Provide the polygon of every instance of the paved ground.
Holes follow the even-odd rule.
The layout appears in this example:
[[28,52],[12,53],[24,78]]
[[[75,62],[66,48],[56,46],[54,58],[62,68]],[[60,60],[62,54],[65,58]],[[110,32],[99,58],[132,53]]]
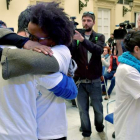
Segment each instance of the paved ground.
[[[72,107],[71,103],[67,101],[66,100],[67,110],[68,126],[68,140],[82,140],[82,135],[80,131],[79,133],[80,122],[78,108]],[[92,127],[92,131],[91,140],[100,140],[100,139],[94,127],[94,116],[92,107],[90,107],[90,111],[89,109],[91,121]],[[107,127],[108,131],[107,132],[108,140],[115,140],[112,138],[112,134],[114,130],[114,126],[112,124],[108,123],[107,122]],[[107,113],[106,108],[106,105],[108,101],[103,100],[105,101],[103,101],[104,111],[104,117]],[[109,111],[110,113],[114,111],[114,103],[113,103],[109,105]],[[113,91],[111,97],[110,101],[111,100],[115,99],[115,91]],[[103,97],[104,99],[104,96]],[[105,122],[104,123],[105,125]]]

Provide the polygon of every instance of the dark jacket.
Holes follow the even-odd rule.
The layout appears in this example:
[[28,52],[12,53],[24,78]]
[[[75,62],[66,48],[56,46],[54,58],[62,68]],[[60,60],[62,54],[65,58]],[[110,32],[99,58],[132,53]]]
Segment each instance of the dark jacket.
[[[100,34],[97,34],[97,33],[93,31],[93,33],[91,35],[89,40],[85,39],[84,40],[84,41],[79,43],[79,45],[77,45],[77,41],[74,41],[71,48],[72,57],[76,62],[78,66],[78,68],[75,73],[75,79],[89,79],[91,80],[99,78],[102,74],[102,70],[101,55],[103,51],[103,47],[105,42],[105,38],[104,35]],[[91,52],[92,54],[89,64],[88,61],[87,51]],[[98,39],[96,43],[95,38],[96,37],[97,37],[98,35]],[[84,38],[84,34],[82,34],[83,36]]]

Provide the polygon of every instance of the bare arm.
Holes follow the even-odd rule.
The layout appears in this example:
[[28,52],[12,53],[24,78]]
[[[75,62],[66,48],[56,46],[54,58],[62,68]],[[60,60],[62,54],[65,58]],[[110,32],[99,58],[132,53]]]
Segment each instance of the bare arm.
[[116,40],[116,47],[118,51],[118,56],[122,55],[123,51],[122,49],[121,42],[124,40]]

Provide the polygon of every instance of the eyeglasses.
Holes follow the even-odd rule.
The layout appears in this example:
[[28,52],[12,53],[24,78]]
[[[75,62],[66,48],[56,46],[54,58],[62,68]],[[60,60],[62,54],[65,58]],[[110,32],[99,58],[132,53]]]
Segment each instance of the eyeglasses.
[[25,32],[28,33],[28,36],[30,40],[39,42],[46,39],[50,39],[50,37],[45,37],[47,38],[42,37],[40,38],[33,35],[29,32],[27,28],[25,28]]
[[89,11],[88,12],[84,12],[83,15],[88,14],[94,15],[94,13]]

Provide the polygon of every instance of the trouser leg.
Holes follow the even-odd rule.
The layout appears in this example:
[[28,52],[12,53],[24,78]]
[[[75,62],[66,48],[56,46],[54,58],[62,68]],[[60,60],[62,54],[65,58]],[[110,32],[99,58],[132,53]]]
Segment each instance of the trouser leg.
[[74,98],[73,100],[71,100],[73,106],[76,106],[76,102]]
[[94,116],[95,127],[98,132],[102,132],[104,128],[103,121],[103,112],[102,97],[101,90],[101,86],[100,82],[96,82],[94,83],[93,83],[89,89],[90,95],[91,100],[94,112],[94,114],[95,118]]
[[91,131],[91,125],[89,115],[89,96],[86,90],[86,88],[87,84],[83,84],[83,83],[79,85],[77,100],[78,104],[79,111],[81,123],[82,133],[83,131],[82,135],[85,137],[89,137],[90,136],[92,132]]
[[[107,86],[107,80],[112,80],[112,79],[114,75],[115,71],[111,71],[110,73],[106,72],[104,76],[105,82]],[[112,86],[116,84],[112,82],[114,82],[115,81],[111,81],[112,83],[111,88],[110,86],[110,90],[107,91],[109,92],[111,92],[107,94],[110,95],[113,89],[114,87]]]
[[111,80],[111,82],[110,86],[108,90],[108,95],[110,95],[111,94],[113,89],[114,89],[115,83],[115,78],[114,76]]
[[106,92],[106,89],[104,84],[102,87],[102,92]]
[[110,72],[106,72],[104,75],[104,77],[106,85],[107,85],[107,80],[111,80],[112,76],[113,78],[113,73],[112,72],[108,73]]

